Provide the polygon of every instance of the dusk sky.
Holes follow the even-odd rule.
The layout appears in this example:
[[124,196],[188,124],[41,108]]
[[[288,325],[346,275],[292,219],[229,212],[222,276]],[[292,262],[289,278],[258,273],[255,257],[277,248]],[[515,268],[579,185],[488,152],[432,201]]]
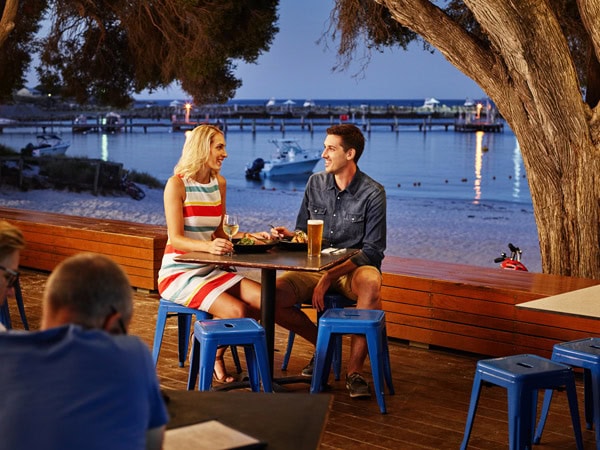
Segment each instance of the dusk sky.
[[[430,54],[416,45],[408,52],[396,49],[374,54],[364,76],[360,78],[355,77],[361,66],[358,61],[343,73],[333,73],[331,69],[335,65],[337,44],[329,42],[330,48],[316,42],[326,29],[333,4],[333,0],[281,0],[279,7],[279,32],[275,37],[269,52],[260,56],[256,64],[239,64],[236,73],[243,83],[236,95],[236,99],[268,99],[274,96],[279,102],[288,99],[417,99],[432,97],[444,99],[481,98],[485,96],[477,84],[444,59],[440,53]],[[135,96],[141,99],[186,99],[186,94],[176,87],[154,93],[150,97],[146,92]]]

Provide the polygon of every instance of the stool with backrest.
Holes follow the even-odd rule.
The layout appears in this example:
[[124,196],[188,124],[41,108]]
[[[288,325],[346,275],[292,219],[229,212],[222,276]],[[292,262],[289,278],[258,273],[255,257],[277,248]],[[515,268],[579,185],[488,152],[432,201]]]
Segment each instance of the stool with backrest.
[[[554,345],[551,359],[556,362],[562,363],[574,367],[583,368],[584,382],[584,408],[586,425],[587,429],[592,429],[592,423],[595,430],[597,448],[600,448],[600,338],[593,337],[557,344]],[[534,443],[539,443],[542,435],[553,394],[553,390],[546,390],[541,414],[534,438]]]
[[577,447],[583,449],[582,435],[579,423],[579,416],[574,376],[572,369],[567,366],[536,355],[524,354],[478,361],[474,379],[465,431],[460,450],[466,449],[468,444],[482,385],[486,383],[507,388],[508,407],[509,448],[513,450],[532,449],[533,432],[537,408],[537,395],[539,389],[566,389]]
[[[176,316],[178,321],[178,344],[179,366],[184,366],[188,350],[192,316],[197,320],[202,320],[211,319],[212,317],[209,313],[193,308],[189,308],[171,301],[161,298],[159,304],[152,354],[155,367],[157,364],[167,318]],[[237,372],[241,373],[241,368],[237,351],[234,346],[231,349]]]
[[197,321],[194,325],[194,336],[187,388],[192,391],[199,373],[198,387],[199,391],[209,391],[211,387],[217,348],[224,345],[244,347],[250,385],[253,392],[259,392],[261,379],[264,392],[272,392],[271,372],[267,348],[265,330],[256,320],[249,318],[241,318],[237,319],[226,319]]
[[385,314],[382,310],[348,309],[333,308],[324,312],[319,321],[315,360],[310,393],[320,392],[327,383],[329,375],[334,351],[336,344],[335,338],[347,334],[366,335],[369,358],[373,377],[373,382],[377,400],[381,413],[386,413],[386,408],[384,396],[384,379],[390,395],[394,395],[385,321]]
[[[20,286],[20,282],[18,276],[13,286],[15,297],[21,320],[23,324],[25,330],[29,330],[28,322],[26,317],[22,293]],[[8,302],[8,298],[6,297],[3,304],[0,307],[0,322],[4,324],[7,329],[12,329],[12,324]]]
[[[324,298],[324,311],[317,312],[317,322],[320,318],[325,310],[333,308],[355,307],[356,302],[337,292],[328,292]],[[336,381],[340,379],[342,350],[342,336],[336,336],[335,347],[333,357],[333,367],[335,379]],[[288,341],[282,364],[281,370],[286,371],[289,361],[295,338],[295,333],[290,330],[288,337]],[[302,308],[302,305],[297,305],[298,308]]]

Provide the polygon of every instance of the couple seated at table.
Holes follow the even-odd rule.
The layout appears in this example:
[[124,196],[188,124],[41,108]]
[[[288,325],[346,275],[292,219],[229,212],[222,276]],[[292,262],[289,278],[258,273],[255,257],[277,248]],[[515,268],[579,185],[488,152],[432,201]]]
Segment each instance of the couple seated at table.
[[[361,249],[358,253],[340,265],[319,273],[286,272],[276,280],[276,322],[316,345],[317,327],[304,312],[294,306],[300,303],[311,303],[318,310],[323,310],[325,293],[331,288],[356,301],[359,309],[381,309],[381,264],[386,244],[386,198],[384,188],[358,168],[357,163],[364,150],[365,140],[361,131],[354,125],[345,124],[328,127],[322,154],[326,170],[312,175],[308,181],[296,222],[296,230],[306,231],[308,219],[322,219],[324,236],[335,247]],[[159,274],[159,291],[162,297],[171,301],[208,312],[217,318],[260,317],[261,291],[259,284],[238,274],[207,265],[176,262],[177,256],[189,252],[206,252],[222,256],[234,249],[223,229],[223,216],[226,211],[226,180],[219,172],[227,155],[224,133],[212,125],[200,125],[187,134],[180,159],[166,185],[164,195],[164,206],[169,237]],[[368,384],[361,374],[367,353],[366,339],[353,335],[346,379],[346,385],[352,397],[370,396]],[[216,381],[234,381],[226,372],[223,360],[224,349],[220,348],[214,370]],[[259,236],[289,237],[294,233],[281,225]],[[311,377],[314,357],[302,373]]]
[[[149,349],[139,338],[125,334],[133,312],[132,290],[124,271],[109,258],[95,254],[81,254],[63,261],[50,276],[44,291],[41,331],[28,332],[12,331],[0,333],[0,384],[2,391],[0,398],[0,439],[4,448],[17,449],[43,448],[48,449],[78,448],[93,449],[162,449],[164,430],[168,417]],[[0,270],[15,270],[21,245],[5,253],[3,226],[0,222]]]

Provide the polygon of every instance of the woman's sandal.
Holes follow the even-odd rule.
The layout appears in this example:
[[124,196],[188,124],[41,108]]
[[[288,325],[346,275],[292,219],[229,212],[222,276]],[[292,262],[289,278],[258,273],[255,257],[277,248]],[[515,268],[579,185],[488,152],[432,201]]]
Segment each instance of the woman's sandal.
[[222,378],[218,378],[216,370],[213,369],[213,381],[214,383],[223,385],[224,384],[229,384],[234,382],[237,381],[236,378],[228,374],[227,373],[226,371],[223,357],[219,357],[221,358],[216,358],[215,361],[221,363],[223,368],[224,374]]

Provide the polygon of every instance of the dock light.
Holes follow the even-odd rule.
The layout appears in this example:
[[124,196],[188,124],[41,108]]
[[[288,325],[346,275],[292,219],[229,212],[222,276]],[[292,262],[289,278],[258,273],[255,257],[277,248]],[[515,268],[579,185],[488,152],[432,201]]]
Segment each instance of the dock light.
[[186,103],[184,107],[185,107],[185,122],[188,123],[189,123],[190,113],[190,111],[192,107],[191,103],[187,102]]
[[476,119],[480,119],[480,115],[483,105],[480,103],[479,102],[476,106],[476,111],[477,109],[476,115]]

